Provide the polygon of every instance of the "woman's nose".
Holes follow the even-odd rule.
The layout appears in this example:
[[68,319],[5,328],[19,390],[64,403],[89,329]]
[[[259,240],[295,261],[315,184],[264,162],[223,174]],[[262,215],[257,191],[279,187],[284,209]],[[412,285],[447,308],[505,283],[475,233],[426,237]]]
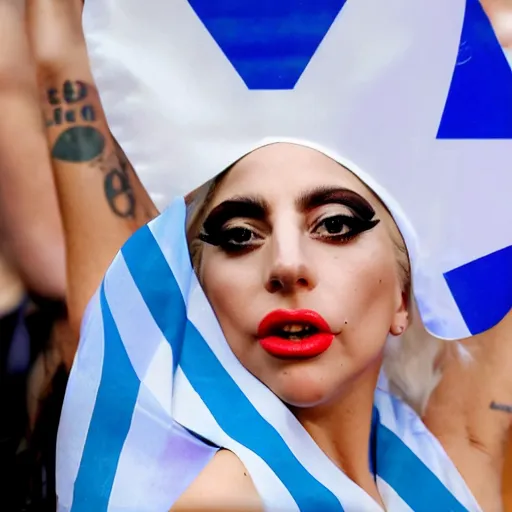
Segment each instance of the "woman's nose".
[[266,278],[266,289],[271,293],[279,293],[291,294],[303,290],[312,290],[316,285],[316,278],[314,268],[314,261],[307,257],[306,250],[306,242],[299,231],[291,234],[289,229],[285,234],[280,235],[274,231],[271,241],[270,254],[270,262]]

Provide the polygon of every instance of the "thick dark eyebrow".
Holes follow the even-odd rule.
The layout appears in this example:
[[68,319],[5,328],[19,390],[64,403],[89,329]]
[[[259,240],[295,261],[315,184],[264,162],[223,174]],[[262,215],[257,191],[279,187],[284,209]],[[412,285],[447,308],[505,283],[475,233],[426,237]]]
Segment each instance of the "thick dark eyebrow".
[[324,205],[334,203],[343,205],[351,209],[356,215],[364,220],[371,220],[375,215],[375,210],[368,201],[356,192],[350,189],[334,187],[320,187],[304,193],[297,199],[296,204],[297,209],[301,211],[309,211]]
[[245,197],[235,197],[221,203],[213,209],[208,215],[203,225],[204,232],[211,233],[220,229],[229,220],[233,218],[247,218],[257,220],[263,220],[267,218],[269,211],[268,204],[262,199],[258,197],[243,196]]

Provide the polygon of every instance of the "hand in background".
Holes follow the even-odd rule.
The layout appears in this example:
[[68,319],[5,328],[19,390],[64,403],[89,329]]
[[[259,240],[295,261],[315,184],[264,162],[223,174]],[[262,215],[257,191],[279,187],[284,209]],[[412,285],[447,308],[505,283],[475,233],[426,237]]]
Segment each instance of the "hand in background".
[[0,0],[0,110],[2,114],[0,118],[0,237],[1,251],[23,282],[28,291],[53,299],[64,299],[66,287],[64,237],[44,128],[41,119],[41,110],[35,68],[25,28],[25,2],[21,0]]
[[27,22],[29,39],[37,66],[40,75],[55,74],[65,71],[69,72],[70,68],[74,66],[81,69],[88,68],[87,51],[82,26],[82,16],[83,4],[82,0],[27,0]]

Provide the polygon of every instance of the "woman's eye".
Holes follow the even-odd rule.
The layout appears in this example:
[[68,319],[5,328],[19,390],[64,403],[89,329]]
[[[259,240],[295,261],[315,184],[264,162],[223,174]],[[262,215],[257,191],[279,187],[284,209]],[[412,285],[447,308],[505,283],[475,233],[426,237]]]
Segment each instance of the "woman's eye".
[[228,242],[241,245],[249,242],[252,240],[254,233],[250,229],[246,228],[238,227],[234,227],[236,228],[231,228],[224,231],[224,241]]
[[328,234],[333,235],[337,235],[341,234],[348,229],[348,227],[344,218],[340,216],[336,216],[325,219],[319,227],[320,232],[324,231]]
[[252,229],[248,227],[240,226],[235,226],[231,227],[227,226],[217,229],[213,232],[208,233],[204,231],[199,234],[199,239],[208,244],[219,247],[224,251],[228,253],[243,252],[241,251],[249,250],[259,245],[262,240],[262,236]]
[[325,218],[318,222],[313,230],[314,236],[332,241],[348,242],[363,232],[370,230],[378,224],[380,220],[367,220],[347,215],[335,215],[330,217]]
[[262,237],[252,230],[246,227],[233,227],[224,229],[219,233],[218,240],[218,246],[227,253],[231,253],[242,252],[246,250],[249,250],[259,245]]
[[350,234],[351,228],[349,224],[353,223],[354,219],[346,216],[338,215],[327,218],[323,220],[316,226],[315,230],[315,234],[321,235],[334,236],[338,236],[348,234]]

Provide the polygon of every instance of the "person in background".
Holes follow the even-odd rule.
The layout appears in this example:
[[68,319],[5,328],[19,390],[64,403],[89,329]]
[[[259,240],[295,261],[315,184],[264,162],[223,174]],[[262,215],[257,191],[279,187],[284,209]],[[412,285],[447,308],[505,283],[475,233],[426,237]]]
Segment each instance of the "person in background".
[[0,107],[2,114],[0,121],[0,243],[3,253],[30,291],[40,296],[58,300],[64,300],[66,288],[64,238],[52,173],[41,115],[35,70],[28,41],[26,37],[23,2],[14,2],[2,0],[0,5]]
[[0,425],[0,465],[2,477],[0,484],[1,506],[10,511],[32,510],[36,511],[53,510],[55,502],[54,493],[55,481],[54,476],[56,431],[68,373],[62,362],[60,347],[71,345],[64,302],[31,295],[22,279],[0,252],[0,407],[2,411]]
[[[21,311],[25,292],[22,281],[6,260],[4,255],[0,253],[0,406],[2,411],[0,425],[0,468],[3,478],[0,482],[0,492],[4,507],[12,507],[14,498],[11,490],[16,484],[16,472],[12,472],[13,462],[21,437],[25,420],[24,382],[19,377],[20,372],[27,363],[26,352],[23,346],[27,340],[19,328]],[[20,343],[22,350],[17,350]]]
[[[104,135],[109,141],[109,154],[96,169],[86,168],[70,169],[53,158],[47,137],[55,133],[58,123],[48,123],[49,117],[56,118],[55,104],[49,104],[50,111],[43,112],[53,94],[53,81],[60,82],[59,94],[63,103],[72,102],[79,85],[77,80],[89,81],[93,89],[81,27],[82,0],[64,3],[43,1],[12,2],[0,0],[0,105],[3,114],[0,120],[0,267],[1,377],[0,387],[2,414],[2,436],[1,466],[9,477],[0,483],[0,508],[15,512],[23,510],[55,510],[55,441],[64,390],[75,352],[83,310],[111,260],[124,241],[136,229],[155,215],[156,210],[104,124]],[[98,99],[91,107],[100,110]],[[64,110],[69,118],[71,107]]]
[[[66,325],[65,297],[66,285],[64,236],[41,115],[36,73],[25,29],[25,11],[23,2],[0,1],[0,129],[0,254],[2,269],[0,283],[4,305],[1,312],[0,350],[0,393],[2,450],[0,455],[2,472],[0,508],[11,511],[51,509],[53,478],[55,435],[45,418],[52,418],[56,426],[60,412],[59,400],[51,402],[57,395],[56,377],[62,360],[60,349],[72,344],[74,340],[61,338],[61,348],[57,345],[54,333],[57,325]],[[65,381],[61,384],[60,397],[65,386]]]

